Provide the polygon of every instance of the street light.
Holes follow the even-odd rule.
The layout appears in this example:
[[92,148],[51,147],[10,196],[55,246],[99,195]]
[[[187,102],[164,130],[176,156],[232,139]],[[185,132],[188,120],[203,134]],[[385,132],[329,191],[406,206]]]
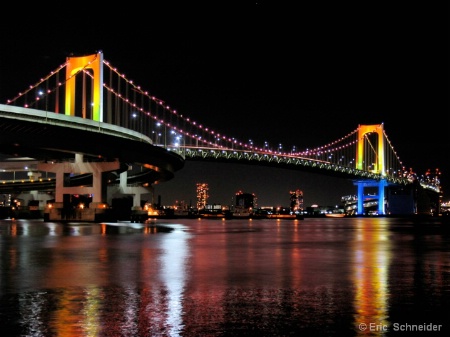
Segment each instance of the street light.
[[132,129],[135,131],[137,131],[136,123],[137,117],[137,113],[135,112],[133,112],[131,116],[132,118]]

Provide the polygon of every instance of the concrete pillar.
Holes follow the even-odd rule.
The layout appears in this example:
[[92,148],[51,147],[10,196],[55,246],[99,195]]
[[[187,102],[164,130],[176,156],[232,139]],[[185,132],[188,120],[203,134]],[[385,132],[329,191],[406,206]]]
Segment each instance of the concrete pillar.
[[120,174],[120,188],[123,192],[127,187],[127,181],[128,173],[129,172],[125,171],[121,173]]
[[141,207],[141,198],[142,194],[146,194],[151,192],[152,191],[152,187],[135,186],[127,186],[127,181],[128,173],[129,172],[125,171],[120,174],[120,186],[119,191],[120,193],[133,196],[133,208],[136,209],[140,209]]
[[[38,163],[38,170],[48,172],[52,172],[56,174],[55,198],[55,202],[62,203],[64,194],[92,194],[93,198],[92,201],[94,205],[103,202],[102,197],[102,173],[105,172],[112,171],[120,169],[120,161],[108,162],[83,162],[83,155],[77,154],[75,157],[75,163],[64,162],[62,163]],[[68,173],[77,175],[82,174],[91,173],[93,176],[93,182],[92,186],[82,186],[64,187],[64,175]]]

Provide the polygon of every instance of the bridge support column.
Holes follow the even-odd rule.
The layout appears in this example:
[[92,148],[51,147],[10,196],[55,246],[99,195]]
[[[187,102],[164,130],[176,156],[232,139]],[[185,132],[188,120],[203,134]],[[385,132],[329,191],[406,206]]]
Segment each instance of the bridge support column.
[[378,186],[378,214],[383,215],[386,213],[385,210],[385,188],[387,185],[387,183],[385,179],[383,179],[379,181]]
[[382,179],[378,181],[372,180],[357,181],[353,183],[357,186],[357,215],[361,215],[365,214],[364,206],[364,202],[366,198],[364,193],[366,187],[373,187],[377,188],[377,195],[371,195],[372,198],[377,199],[377,211],[379,215],[385,215],[385,187],[388,185],[386,179]]
[[[83,162],[83,155],[79,154],[75,154],[75,163],[63,162],[65,163],[38,163],[38,170],[56,173],[55,203],[63,203],[64,194],[93,194],[92,203],[95,205],[103,202],[102,197],[102,173],[105,172],[112,171],[120,169],[120,161],[108,162]],[[64,186],[65,174],[81,174],[92,173],[93,179],[92,186],[72,186],[68,187]]]
[[357,185],[357,214],[360,215],[364,214],[364,203],[363,205],[364,199],[364,182],[358,182]]
[[133,209],[140,209],[141,207],[141,196],[144,194],[152,193],[153,189],[154,188],[150,188],[141,186],[127,186],[128,175],[128,171],[125,171],[120,174],[120,193],[131,195],[133,196]]

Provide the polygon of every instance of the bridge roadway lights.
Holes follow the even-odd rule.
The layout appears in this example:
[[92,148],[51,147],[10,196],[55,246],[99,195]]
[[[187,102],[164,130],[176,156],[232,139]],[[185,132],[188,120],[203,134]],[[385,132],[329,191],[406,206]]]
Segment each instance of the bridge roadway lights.
[[365,180],[355,181],[354,183],[357,187],[357,215],[364,215],[364,198],[365,200],[364,192],[365,187],[378,187],[378,194],[374,196],[378,198],[378,215],[385,215],[384,203],[385,195],[385,188],[388,184],[385,179],[377,180]]

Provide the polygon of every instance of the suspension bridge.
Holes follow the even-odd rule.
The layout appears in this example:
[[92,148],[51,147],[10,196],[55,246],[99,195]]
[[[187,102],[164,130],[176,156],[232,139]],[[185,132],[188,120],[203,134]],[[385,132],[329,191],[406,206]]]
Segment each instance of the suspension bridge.
[[[0,170],[0,193],[6,193],[54,188],[56,204],[63,205],[65,196],[72,194],[93,194],[92,208],[105,208],[112,195],[129,194],[134,196],[133,207],[139,208],[142,194],[151,193],[152,184],[169,180],[183,167],[186,160],[217,161],[248,163],[309,171],[351,179],[357,187],[357,213],[362,214],[366,188],[375,188],[379,214],[394,213],[397,206],[392,205],[386,210],[386,187],[393,186],[403,189],[414,184],[439,195],[439,172],[432,172],[419,176],[403,164],[384,130],[384,124],[368,125],[359,125],[352,131],[338,139],[312,149],[298,149],[294,147],[289,151],[270,148],[267,143],[259,145],[244,141],[210,128],[178,112],[163,100],[152,95],[124,75],[104,58],[100,52],[95,54],[67,58],[63,64],[0,106]],[[418,211],[411,202],[408,212]]]

